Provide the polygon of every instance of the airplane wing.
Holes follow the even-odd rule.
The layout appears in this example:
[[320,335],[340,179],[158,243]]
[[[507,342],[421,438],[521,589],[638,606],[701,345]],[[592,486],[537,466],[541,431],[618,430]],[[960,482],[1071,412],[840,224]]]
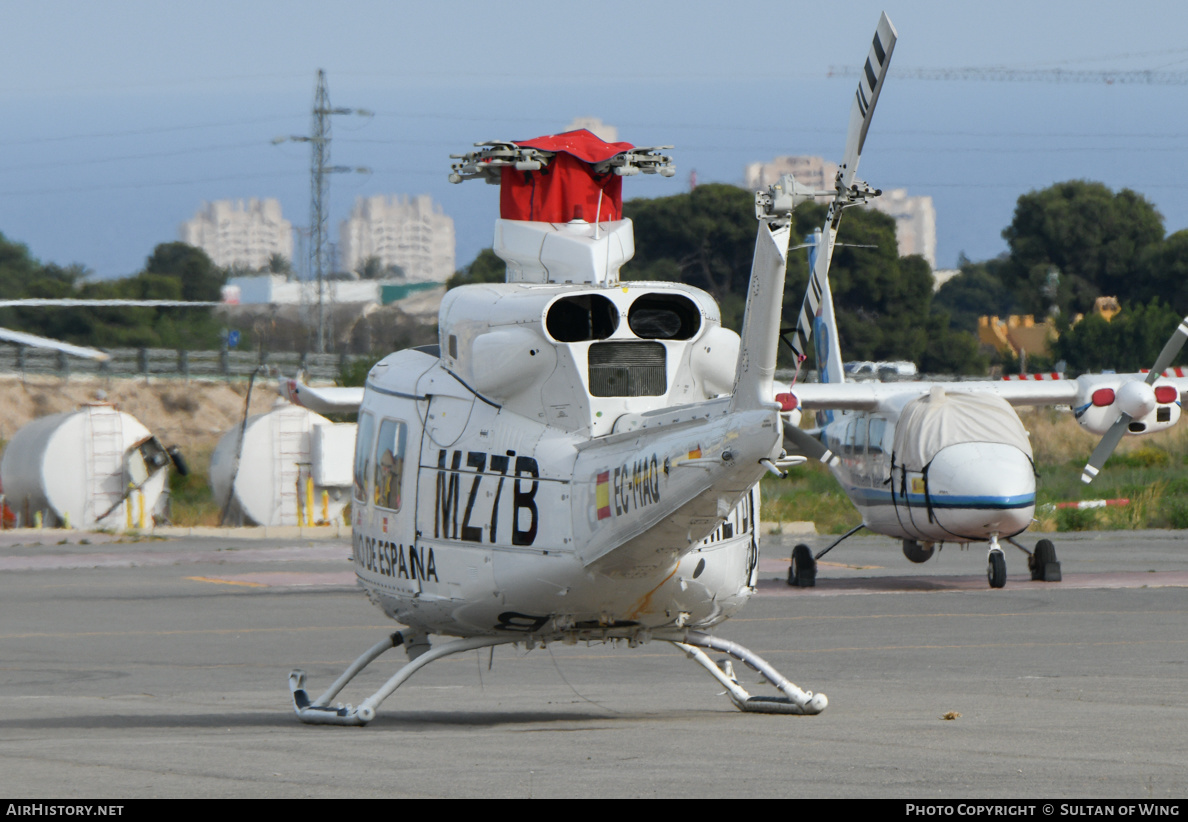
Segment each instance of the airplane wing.
[[[1074,405],[1081,399],[1087,398],[1098,385],[1112,385],[1130,380],[1144,380],[1145,374],[1120,374],[1116,375],[1088,375],[1075,379],[1024,381],[1019,380],[948,382],[923,381],[899,383],[800,383],[789,389],[796,398],[798,407],[804,410],[845,410],[874,412],[882,408],[899,406],[916,397],[928,394],[934,385],[942,386],[948,393],[989,393],[1000,397],[1014,406]],[[1164,378],[1175,386],[1183,399],[1188,400],[1188,376],[1172,376],[1170,371]]]
[[356,413],[361,405],[364,391],[363,387],[325,387],[317,388],[298,382],[294,379],[283,379],[280,384],[279,393],[294,404],[322,414],[335,413]]
[[1051,380],[1032,382],[1000,381],[876,383],[800,383],[789,390],[797,399],[799,407],[805,410],[835,410],[876,411],[882,408],[901,405],[919,396],[928,394],[934,385],[941,385],[948,393],[989,393],[1001,397],[1012,405],[1059,405],[1072,403],[1077,397],[1079,383],[1075,380]]
[[75,356],[101,361],[106,361],[110,359],[110,355],[97,349],[73,345],[68,343],[23,332],[0,328],[0,340],[26,346],[51,349],[59,351]]
[[[873,411],[929,393],[934,385],[942,386],[946,392],[989,393],[1000,397],[1014,406],[1072,405],[1099,385],[1111,385],[1131,380],[1145,381],[1147,373],[1086,375],[1075,379],[1024,381],[1019,380],[948,382],[923,381],[896,383],[799,383],[788,390],[797,398],[797,407],[806,410],[840,410]],[[1183,401],[1188,402],[1188,374],[1179,373],[1183,369],[1167,370],[1163,375],[1165,381],[1175,386]]]

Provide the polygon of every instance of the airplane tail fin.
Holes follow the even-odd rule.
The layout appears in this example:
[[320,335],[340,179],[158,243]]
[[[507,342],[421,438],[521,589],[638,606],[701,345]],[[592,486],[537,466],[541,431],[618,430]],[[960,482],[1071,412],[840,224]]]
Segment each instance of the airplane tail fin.
[[818,279],[816,275],[818,270],[816,261],[828,234],[832,234],[827,227],[825,231],[815,230],[808,243],[809,268],[813,272],[810,282],[810,293],[816,293],[816,309],[809,321],[815,338],[814,350],[820,383],[839,383],[845,381],[837,324],[827,271]]
[[[827,225],[824,231],[815,230],[808,247],[809,268],[812,273],[810,277],[810,293],[817,292],[817,308],[811,320],[815,341],[814,349],[819,381],[823,383],[845,383],[845,376],[838,331],[827,271],[817,280],[817,258],[827,235],[833,234]],[[817,414],[817,425],[823,427],[833,422],[835,413],[831,410],[819,410]]]

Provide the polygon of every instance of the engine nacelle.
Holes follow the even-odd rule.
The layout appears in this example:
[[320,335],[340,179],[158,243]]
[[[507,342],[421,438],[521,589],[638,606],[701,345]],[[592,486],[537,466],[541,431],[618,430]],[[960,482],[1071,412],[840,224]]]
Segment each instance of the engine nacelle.
[[1079,387],[1077,400],[1073,408],[1077,420],[1083,428],[1098,436],[1103,436],[1123,412],[1130,415],[1131,419],[1126,432],[1131,435],[1147,434],[1168,429],[1176,424],[1181,414],[1181,401],[1179,391],[1175,384],[1160,380],[1149,386],[1143,379],[1126,379],[1108,376],[1095,376],[1078,378]]

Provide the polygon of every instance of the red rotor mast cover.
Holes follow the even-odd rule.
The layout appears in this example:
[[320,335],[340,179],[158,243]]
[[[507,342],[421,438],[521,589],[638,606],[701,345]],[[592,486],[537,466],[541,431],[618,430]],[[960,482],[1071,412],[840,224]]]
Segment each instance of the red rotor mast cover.
[[579,219],[591,222],[616,221],[622,218],[622,178],[614,173],[596,174],[591,166],[635,147],[627,142],[606,143],[585,128],[574,131],[517,142],[517,146],[555,153],[553,159],[539,171],[518,171],[509,166],[502,169],[500,191],[500,216],[504,219],[561,223]]

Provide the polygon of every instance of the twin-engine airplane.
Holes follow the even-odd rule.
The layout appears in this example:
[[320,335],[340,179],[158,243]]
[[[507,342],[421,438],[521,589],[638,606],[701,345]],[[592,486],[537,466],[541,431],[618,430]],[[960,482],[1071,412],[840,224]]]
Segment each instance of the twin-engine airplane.
[[[352,522],[357,579],[384,613],[407,626],[366,651],[321,697],[310,699],[301,670],[289,676],[295,710],[302,722],[357,725],[371,721],[379,704],[424,664],[449,654],[506,643],[664,641],[687,653],[723,685],[739,710],[813,715],[827,707],[826,696],[801,690],[754,652],[708,632],[741,608],[755,589],[758,553],[758,481],[803,458],[787,459],[774,378],[792,208],[815,194],[788,177],[757,196],[758,233],[741,337],[721,326],[718,306],[706,292],[680,284],[619,281],[619,270],[634,254],[632,223],[621,216],[621,178],[643,172],[671,176],[675,168],[663,149],[604,143],[587,131],[578,131],[526,141],[483,143],[453,165],[452,181],[483,178],[502,187],[493,249],[507,264],[506,283],[457,287],[446,294],[439,313],[439,345],[391,354],[370,370],[360,401],[348,388],[327,393],[290,383],[289,397],[316,410],[343,410],[359,403]],[[860,152],[897,36],[886,15],[880,19],[852,109],[846,154],[830,214],[834,227],[843,207],[875,194],[854,177]],[[403,645],[410,659],[383,687],[356,707],[329,704],[356,674],[389,648]],[[760,672],[781,696],[752,696],[705,651],[725,652]],[[429,635],[456,637],[431,647]]]
[[1012,406],[1069,405],[1083,428],[1102,438],[1084,468],[1082,481],[1091,482],[1124,435],[1143,435],[1171,428],[1180,419],[1182,396],[1188,392],[1188,379],[1162,376],[1188,339],[1188,317],[1181,322],[1147,374],[1086,375],[1072,380],[972,382],[846,383],[827,273],[834,235],[829,225],[809,245],[811,277],[791,346],[802,362],[813,333],[821,382],[795,385],[781,400],[786,407],[819,412],[819,439],[789,422],[785,427],[787,452],[824,460],[864,519],[863,523],[815,555],[804,543],[793,548],[789,585],[814,586],[818,559],[844,539],[863,528],[902,540],[904,556],[917,563],[931,559],[937,544],[988,542],[987,574],[990,587],[1003,588],[1007,575],[1001,539],[1027,552],[1032,580],[1060,581],[1062,574],[1052,541],[1041,538],[1032,553],[1013,539],[1031,524],[1035,506],[1035,471],[1029,435]]

